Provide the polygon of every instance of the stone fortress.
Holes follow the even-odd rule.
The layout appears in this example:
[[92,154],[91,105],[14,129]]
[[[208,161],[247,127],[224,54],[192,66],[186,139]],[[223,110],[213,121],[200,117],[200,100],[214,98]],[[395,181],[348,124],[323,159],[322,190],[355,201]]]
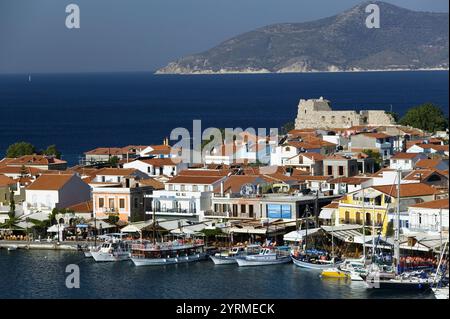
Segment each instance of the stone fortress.
[[381,110],[363,110],[359,112],[353,111],[334,111],[332,110],[330,101],[321,97],[318,99],[301,99],[298,106],[298,113],[295,122],[295,129],[321,129],[344,128],[349,128],[353,126],[365,125],[368,126],[378,126],[395,125],[395,121],[391,115]]

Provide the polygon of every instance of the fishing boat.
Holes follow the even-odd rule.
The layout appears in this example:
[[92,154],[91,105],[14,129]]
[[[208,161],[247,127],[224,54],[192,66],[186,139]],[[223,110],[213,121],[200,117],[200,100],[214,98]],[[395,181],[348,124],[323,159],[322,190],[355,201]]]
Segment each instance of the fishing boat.
[[342,261],[335,258],[332,258],[328,260],[327,259],[323,259],[319,256],[316,256],[311,254],[303,253],[305,254],[300,254],[298,255],[292,254],[291,257],[294,264],[302,268],[312,269],[319,270],[323,270],[340,264]]
[[210,258],[214,263],[216,265],[235,264],[237,263],[236,259],[239,257],[242,257],[259,253],[260,245],[249,245],[247,246],[237,246],[233,247],[229,250],[221,252],[215,254],[210,256]]
[[96,262],[107,262],[122,261],[130,259],[130,245],[128,242],[119,240],[111,240],[104,243],[99,247],[92,247],[90,250],[91,255]]
[[151,266],[175,264],[185,263],[206,260],[208,256],[204,248],[204,244],[203,240],[198,239],[190,242],[182,240],[175,240],[171,242],[162,242],[158,243],[152,242],[143,242],[132,245],[131,259],[135,266]]
[[279,248],[267,247],[262,247],[257,255],[249,255],[244,257],[240,257],[236,258],[236,261],[240,267],[251,266],[260,266],[280,264],[289,263],[291,259],[288,248],[287,246],[277,247]]

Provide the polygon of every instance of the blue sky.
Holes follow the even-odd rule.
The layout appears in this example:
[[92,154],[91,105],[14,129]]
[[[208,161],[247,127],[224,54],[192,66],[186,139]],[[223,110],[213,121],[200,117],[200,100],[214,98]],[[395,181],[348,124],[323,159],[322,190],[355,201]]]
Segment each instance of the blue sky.
[[[300,22],[330,16],[345,10],[361,2],[357,0],[151,0],[0,0],[0,73],[77,72],[151,71],[179,57],[189,54],[203,51],[237,34],[269,24],[281,22]],[[449,0],[387,0],[391,3],[414,10],[448,12]],[[81,14],[81,28],[69,30],[65,26],[66,13],[64,8],[71,3],[79,4]]]

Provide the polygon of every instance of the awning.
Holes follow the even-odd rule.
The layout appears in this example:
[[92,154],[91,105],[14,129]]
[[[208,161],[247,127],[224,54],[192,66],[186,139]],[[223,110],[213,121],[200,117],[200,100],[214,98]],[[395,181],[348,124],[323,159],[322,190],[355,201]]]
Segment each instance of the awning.
[[355,237],[362,235],[362,226],[356,225],[340,225],[336,226],[322,226],[321,228],[325,230],[326,232],[331,233],[332,233],[334,237],[346,242],[353,242]]
[[98,220],[98,218],[96,221],[92,220],[88,222],[88,226],[89,225],[94,228],[99,229],[107,229],[117,227],[115,226],[110,224],[102,220]]
[[288,233],[283,236],[283,240],[285,241],[294,242],[298,242],[302,240],[307,234],[308,236],[313,234],[320,230],[320,228],[312,228],[314,229],[310,229],[306,230],[307,229],[300,230],[296,230]]
[[171,230],[170,233],[175,234],[193,234],[197,233],[206,228],[206,225],[202,223],[200,224],[192,225],[175,229]]
[[76,227],[79,228],[87,228],[90,226],[87,224],[77,224]]
[[47,232],[52,233],[57,233],[63,230],[68,227],[68,225],[60,224],[57,224],[53,225],[47,229]]

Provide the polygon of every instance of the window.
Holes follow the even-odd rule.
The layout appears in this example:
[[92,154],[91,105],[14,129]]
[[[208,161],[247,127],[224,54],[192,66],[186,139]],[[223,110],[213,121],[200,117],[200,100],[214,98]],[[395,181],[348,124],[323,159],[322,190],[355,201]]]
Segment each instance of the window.
[[329,165],[328,167],[327,165],[327,175],[333,175],[333,167]]
[[377,216],[377,224],[381,224],[382,222],[382,217],[380,213],[378,213]]
[[125,199],[121,198],[120,200],[119,198],[119,208],[124,209],[125,207]]
[[285,151],[288,152],[290,151],[290,147],[285,147]]
[[291,206],[289,205],[269,204],[267,206],[267,217],[270,218],[277,218],[275,219],[282,218],[288,219],[292,218],[292,215]]
[[181,185],[180,189],[181,191],[185,191],[185,185]]
[[360,212],[356,212],[356,224],[361,224],[361,214]]
[[393,164],[396,164],[397,162],[398,161],[394,159],[393,161],[392,159]]
[[237,209],[238,209],[237,204],[233,204],[232,208],[233,207],[232,211],[233,217],[237,217],[238,214]]
[[409,160],[405,160],[405,164],[409,164],[410,161]]
[[149,165],[147,168],[147,172],[150,173],[151,173],[151,168]]
[[104,207],[104,198],[99,198],[98,203],[99,207],[102,208]]
[[245,214],[246,212],[246,205],[242,204],[241,205],[241,214]]
[[197,185],[193,185],[193,192],[197,192],[198,190],[198,186]]
[[168,186],[168,190],[171,191],[173,191],[173,187],[174,189],[173,184],[169,184]]
[[344,167],[343,166],[339,166],[338,168],[338,172],[340,176],[344,175]]
[[386,196],[385,194],[384,198],[384,202],[387,204],[391,203],[391,197],[390,196]]
[[254,217],[254,207],[253,205],[249,205],[249,217]]
[[110,198],[108,201],[109,205],[109,208],[114,209],[114,205],[115,207],[114,202],[115,202],[114,198]]

